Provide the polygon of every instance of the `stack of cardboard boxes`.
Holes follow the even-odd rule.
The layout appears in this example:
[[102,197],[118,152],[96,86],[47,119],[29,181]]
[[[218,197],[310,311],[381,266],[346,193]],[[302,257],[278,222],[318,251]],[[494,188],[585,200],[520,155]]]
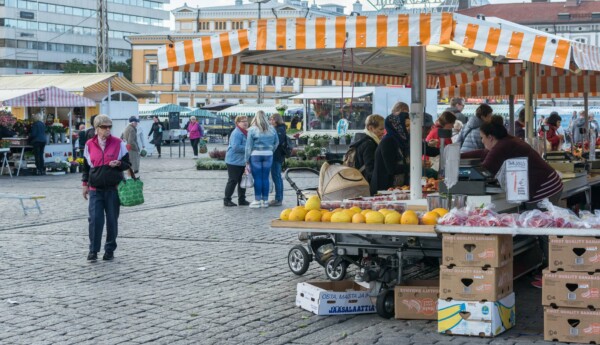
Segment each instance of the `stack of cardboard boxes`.
[[459,234],[444,234],[442,246],[442,265],[440,269],[440,298],[438,302],[438,332],[455,335],[469,335],[493,337],[515,326],[515,296],[513,292],[513,248],[512,235],[481,235]]
[[550,341],[557,341],[581,343],[600,343],[600,289],[600,238],[584,237],[549,236],[549,265],[543,274],[542,304],[544,305],[544,339]]

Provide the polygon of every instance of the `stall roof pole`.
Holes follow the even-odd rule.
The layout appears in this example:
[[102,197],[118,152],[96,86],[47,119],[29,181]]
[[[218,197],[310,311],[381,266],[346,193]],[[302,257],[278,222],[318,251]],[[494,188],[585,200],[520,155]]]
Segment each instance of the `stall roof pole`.
[[533,72],[532,70],[533,66],[531,62],[525,62],[524,95],[525,93],[525,128],[527,141],[531,144],[533,141],[534,136],[533,133],[533,113],[532,102],[533,80]]
[[410,192],[411,200],[422,199],[422,188],[421,184],[422,170],[422,133],[424,105],[426,104],[425,74],[426,64],[426,53],[425,46],[411,47],[411,74],[412,78],[411,89],[410,135]]
[[110,111],[111,99],[111,79],[108,79],[108,89],[107,106],[106,114],[109,118],[113,119],[111,117]]
[[514,102],[515,96],[510,94],[509,99],[509,133],[514,136],[515,134],[515,115],[514,110],[515,112]]
[[[584,105],[585,119],[585,124],[584,126],[585,130],[585,134],[583,138],[587,138],[587,140],[589,144],[589,151],[596,148],[595,147],[595,143],[593,146],[590,140],[591,138],[591,134],[589,120],[589,93],[584,91],[583,96]],[[583,142],[582,145],[582,153],[585,152],[585,146]],[[585,143],[585,139],[584,140]]]

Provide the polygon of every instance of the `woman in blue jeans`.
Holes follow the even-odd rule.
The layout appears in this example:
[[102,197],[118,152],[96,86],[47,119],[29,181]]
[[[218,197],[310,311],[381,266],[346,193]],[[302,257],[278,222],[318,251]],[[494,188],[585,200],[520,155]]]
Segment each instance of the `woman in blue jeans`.
[[248,131],[246,144],[245,157],[246,163],[250,165],[250,168],[254,181],[255,200],[248,206],[252,208],[268,207],[269,181],[269,175],[273,161],[273,154],[279,143],[276,131],[273,127],[269,125],[266,115],[263,111],[258,111],[252,121],[252,125]]
[[269,202],[269,206],[281,206],[283,198],[282,166],[285,160],[285,154],[284,145],[286,145],[286,130],[287,128],[280,114],[272,114],[270,120],[271,125],[275,128],[279,142],[279,144],[273,154],[273,163],[271,169],[271,175],[275,189],[275,199],[270,201]]

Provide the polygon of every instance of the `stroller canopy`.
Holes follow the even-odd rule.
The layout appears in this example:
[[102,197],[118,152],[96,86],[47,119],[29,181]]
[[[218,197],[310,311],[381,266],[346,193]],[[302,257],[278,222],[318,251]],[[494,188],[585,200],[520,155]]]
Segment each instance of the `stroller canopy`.
[[363,196],[370,196],[370,190],[368,182],[364,178],[362,174],[357,169],[342,165],[331,165],[325,161],[320,170],[318,192],[320,196],[321,200],[340,200]]

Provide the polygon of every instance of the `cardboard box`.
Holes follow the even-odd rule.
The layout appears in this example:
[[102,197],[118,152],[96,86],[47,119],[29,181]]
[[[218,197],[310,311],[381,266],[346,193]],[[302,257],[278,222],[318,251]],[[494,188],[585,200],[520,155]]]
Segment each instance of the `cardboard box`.
[[493,337],[511,328],[515,325],[515,295],[512,293],[498,301],[494,302],[463,301],[459,300],[448,301],[441,299],[438,302],[438,332],[453,335],[469,335],[487,337]]
[[439,280],[425,280],[417,281],[409,281],[400,286],[395,286],[394,290],[395,292],[395,318],[412,320],[416,319],[437,320],[437,303],[439,296]]
[[317,315],[359,314],[370,313],[376,313],[375,306],[372,302],[368,294],[368,289],[351,281],[327,281],[323,282],[311,282],[299,283],[297,286],[296,305]]
[[600,238],[590,237],[566,236],[549,236],[549,271],[568,271],[591,272],[600,271]]
[[440,299],[450,299],[468,301],[497,301],[513,292],[513,282],[512,263],[502,267],[494,268],[461,267],[455,266],[451,267],[443,266],[440,267]]
[[555,341],[579,343],[600,343],[600,310],[594,311],[586,309],[568,308],[560,308],[556,309],[549,307],[544,307],[544,340],[549,341]]
[[544,270],[543,277],[542,304],[547,306],[560,307],[585,308],[591,307],[594,308],[600,308],[600,274],[589,274],[586,272],[551,272],[548,270]]
[[511,262],[513,258],[513,240],[511,235],[497,235],[443,234],[442,249],[443,265],[449,266],[451,265],[471,267],[501,267]]

